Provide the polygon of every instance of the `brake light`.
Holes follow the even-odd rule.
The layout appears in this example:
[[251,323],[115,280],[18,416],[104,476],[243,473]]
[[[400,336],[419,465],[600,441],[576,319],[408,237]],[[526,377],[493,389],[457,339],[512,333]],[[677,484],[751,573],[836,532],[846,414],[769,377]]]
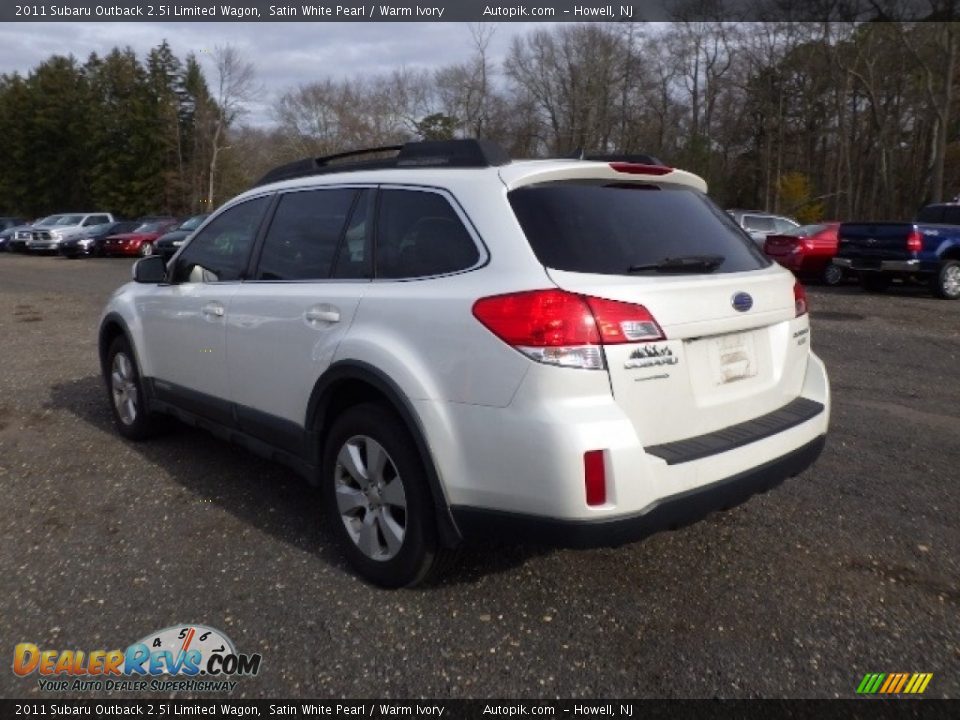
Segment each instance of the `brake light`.
[[922,249],[922,235],[915,227],[907,237],[907,250],[911,252],[920,252]]
[[603,505],[606,501],[606,488],[604,458],[603,450],[592,450],[584,453],[584,472],[586,501],[589,506]]
[[534,360],[547,364],[588,369],[605,369],[601,346],[665,339],[662,330],[644,306],[634,304],[580,295],[557,289],[513,293],[478,299],[473,306],[473,315],[500,339]]
[[806,292],[804,286],[798,281],[796,281],[793,289],[795,304],[795,317],[800,317],[808,312],[808,305]]
[[673,168],[666,166],[637,163],[623,162],[609,162],[610,168],[617,172],[630,174],[663,175],[673,172]]

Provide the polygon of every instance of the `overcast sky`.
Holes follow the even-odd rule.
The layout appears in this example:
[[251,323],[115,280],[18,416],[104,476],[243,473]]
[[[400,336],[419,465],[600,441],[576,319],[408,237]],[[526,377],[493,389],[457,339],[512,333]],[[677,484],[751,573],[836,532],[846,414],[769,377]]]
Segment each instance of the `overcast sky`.
[[[214,75],[209,53],[217,45],[233,44],[256,67],[258,79],[266,91],[265,102],[253,110],[248,120],[260,123],[270,122],[269,99],[291,87],[328,76],[341,77],[383,73],[402,66],[428,69],[466,60],[472,52],[472,39],[467,25],[456,23],[332,23],[310,22],[288,23],[49,23],[0,23],[0,73],[27,72],[52,54],[72,54],[83,62],[92,51],[103,55],[115,46],[131,46],[142,59],[148,50],[166,38],[180,59],[192,51],[201,59],[210,81]],[[535,24],[510,23],[498,25],[489,49],[494,60],[502,59],[512,36],[529,31]]]

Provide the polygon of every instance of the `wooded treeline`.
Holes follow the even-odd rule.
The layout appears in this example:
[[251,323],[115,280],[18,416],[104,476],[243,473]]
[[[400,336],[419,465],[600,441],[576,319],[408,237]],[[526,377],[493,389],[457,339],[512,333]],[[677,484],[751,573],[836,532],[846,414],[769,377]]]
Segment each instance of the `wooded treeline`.
[[198,61],[192,54],[181,62],[164,41],[141,61],[131,49],[114,49],[104,56],[92,55],[82,64],[72,57],[53,56],[25,76],[7,75],[0,78],[0,203],[5,211],[32,217],[49,212],[71,210],[107,210],[129,217],[158,212],[184,213],[204,206],[212,129],[219,114]]
[[503,61],[494,61],[490,50],[493,33],[510,33],[510,26],[471,26],[469,58],[434,70],[399,69],[384,76],[348,78],[328,76],[298,87],[264,89],[272,107],[272,124],[242,125],[243,103],[252,99],[251,67],[234,54],[218,56],[217,77],[207,83],[194,56],[179,61],[164,42],[140,62],[130,50],[116,50],[83,63],[55,56],[25,76],[0,77],[0,202],[7,211],[33,215],[70,208],[108,209],[125,214],[198,211],[244,189],[271,166],[292,159],[419,138],[478,136],[498,140],[516,157],[568,154],[575,150],[645,152],[706,177],[713,197],[725,207],[753,207],[797,216],[800,220],[911,217],[921,204],[960,193],[960,145],[956,85],[959,23],[730,23],[698,21],[656,26],[637,24],[562,24],[512,36]]

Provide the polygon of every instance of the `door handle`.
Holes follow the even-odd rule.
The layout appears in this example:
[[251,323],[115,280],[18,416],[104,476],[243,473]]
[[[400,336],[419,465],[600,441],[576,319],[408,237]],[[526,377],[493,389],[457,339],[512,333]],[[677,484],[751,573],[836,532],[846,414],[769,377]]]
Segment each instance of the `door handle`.
[[225,313],[225,309],[223,305],[216,301],[208,303],[202,307],[202,314],[209,318],[219,318],[223,317]]
[[305,313],[305,318],[307,322],[312,324],[323,323],[336,323],[340,321],[340,312],[338,308],[329,304],[321,304],[309,308]]

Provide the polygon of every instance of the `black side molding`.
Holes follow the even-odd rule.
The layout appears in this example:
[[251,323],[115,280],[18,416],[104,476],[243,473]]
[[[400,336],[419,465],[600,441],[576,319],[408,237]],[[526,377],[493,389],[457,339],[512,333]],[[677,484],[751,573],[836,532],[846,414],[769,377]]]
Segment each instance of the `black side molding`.
[[707,485],[660,499],[635,515],[599,520],[572,520],[507,512],[467,506],[451,506],[451,512],[465,540],[470,543],[489,542],[500,544],[523,542],[544,546],[575,548],[615,547],[636,541],[660,531],[676,529],[694,523],[714,511],[727,509],[743,503],[757,493],[765,492],[807,469],[819,456],[825,444],[825,436],[818,436],[804,446],[755,468]]
[[670,465],[693,461],[728,451],[759,440],[775,435],[809,420],[823,412],[825,407],[820,403],[803,397],[799,397],[777,410],[757,418],[710,433],[686,439],[645,448],[647,453],[663,459]]

